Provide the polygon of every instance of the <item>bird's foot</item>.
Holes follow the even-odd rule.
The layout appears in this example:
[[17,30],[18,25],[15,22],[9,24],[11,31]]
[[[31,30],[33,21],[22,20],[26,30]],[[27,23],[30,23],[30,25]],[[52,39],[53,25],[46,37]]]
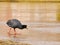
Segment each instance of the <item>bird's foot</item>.
[[14,33],[14,35],[21,35],[21,33]]
[[16,31],[14,34],[15,35],[17,35]]

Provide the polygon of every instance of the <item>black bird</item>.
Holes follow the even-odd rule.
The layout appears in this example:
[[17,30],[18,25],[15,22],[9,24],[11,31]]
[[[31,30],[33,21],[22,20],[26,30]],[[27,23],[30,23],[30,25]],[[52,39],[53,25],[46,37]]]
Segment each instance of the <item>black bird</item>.
[[6,24],[10,27],[11,27],[9,31],[9,35],[10,33],[11,28],[13,28],[16,35],[16,30],[14,29],[18,28],[21,29],[25,29],[26,28],[27,30],[27,25],[22,25],[20,21],[16,19],[12,19],[8,20]]

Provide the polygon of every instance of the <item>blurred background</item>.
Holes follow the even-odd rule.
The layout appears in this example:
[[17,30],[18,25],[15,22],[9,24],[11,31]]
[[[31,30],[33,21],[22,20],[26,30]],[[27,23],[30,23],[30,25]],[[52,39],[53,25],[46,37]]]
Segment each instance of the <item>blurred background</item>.
[[[60,10],[59,12],[60,8],[60,4],[58,0],[56,1],[51,1],[45,0],[47,1],[41,0],[42,1],[37,0],[33,1],[35,0],[31,1],[25,0],[26,1],[22,0],[0,0],[0,16],[1,14],[0,19],[1,21],[5,21],[12,18],[16,18],[22,21],[23,22],[55,22],[60,21],[59,17],[60,19],[60,14],[59,16],[60,12]],[[27,17],[27,18],[26,19],[26,17]],[[4,19],[3,20],[3,18],[4,18]]]
[[[20,31],[19,29],[15,29],[17,30],[17,33],[21,33],[21,35],[16,36],[20,38],[18,39],[22,38],[23,39],[27,39],[31,41],[32,41],[31,44],[33,41],[34,45],[46,44],[46,45],[50,44],[48,45],[60,45],[60,1],[58,0],[0,0],[0,31],[1,29],[0,34],[3,38],[3,36],[7,36],[8,38],[7,33],[9,31],[9,27],[6,25],[6,21],[10,19],[16,19],[20,20],[23,24],[27,24],[29,29],[27,31],[26,29],[22,31]],[[48,43],[44,42],[43,43],[40,41],[48,41]],[[49,42],[50,41],[52,42]]]

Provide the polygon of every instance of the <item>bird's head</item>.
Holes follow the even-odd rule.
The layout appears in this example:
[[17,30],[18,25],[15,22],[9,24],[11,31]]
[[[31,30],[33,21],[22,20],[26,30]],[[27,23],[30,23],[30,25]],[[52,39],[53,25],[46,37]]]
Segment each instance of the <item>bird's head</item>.
[[27,26],[28,25],[21,25],[17,28],[22,29],[28,29]]
[[28,29],[27,26],[28,25],[22,25],[23,30],[24,29]]

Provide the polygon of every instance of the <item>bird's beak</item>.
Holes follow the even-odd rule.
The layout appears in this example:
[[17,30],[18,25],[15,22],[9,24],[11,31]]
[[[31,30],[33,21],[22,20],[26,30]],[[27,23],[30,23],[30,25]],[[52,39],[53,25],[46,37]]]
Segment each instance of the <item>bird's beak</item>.
[[26,29],[28,29],[27,27]]

